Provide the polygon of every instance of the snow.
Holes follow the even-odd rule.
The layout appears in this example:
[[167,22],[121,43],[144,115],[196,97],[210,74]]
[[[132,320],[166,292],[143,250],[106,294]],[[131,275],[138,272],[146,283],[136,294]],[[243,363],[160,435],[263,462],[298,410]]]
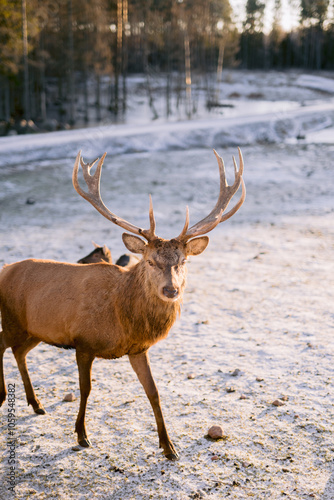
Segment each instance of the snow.
[[[279,73],[277,87],[286,89],[287,98],[294,93],[298,81],[299,98],[289,110],[283,105],[254,115],[248,112],[247,101],[231,116],[199,117],[192,121],[143,123],[140,127],[129,124],[0,139],[0,192],[1,264],[32,257],[74,262],[92,250],[91,240],[110,246],[114,259],[124,252],[120,229],[108,222],[74,192],[71,182],[73,162],[79,148],[87,161],[107,151],[101,185],[103,200],[114,212],[136,224],[148,225],[148,193],[152,194],[159,236],[170,238],[181,232],[188,204],[192,224],[210,211],[218,193],[218,170],[212,147],[224,158],[229,180],[233,180],[232,154],[237,157],[237,145],[241,146],[245,162],[246,202],[236,215],[210,233],[210,245],[203,255],[191,258],[182,313],[168,337],[150,350],[152,368],[159,389],[168,430],[180,454],[179,462],[168,462],[159,450],[154,418],[148,402],[126,358],[112,361],[96,360],[93,366],[93,385],[88,405],[87,428],[93,447],[77,452],[72,450],[77,438],[73,430],[79,402],[62,403],[64,395],[72,391],[79,399],[77,368],[74,353],[41,344],[28,355],[28,365],[36,392],[47,410],[45,416],[35,415],[26,404],[23,386],[12,352],[7,349],[4,359],[5,382],[15,384],[17,483],[14,496],[7,493],[8,451],[6,447],[8,403],[3,404],[0,436],[3,480],[0,484],[0,498],[109,499],[185,499],[194,498],[334,499],[333,439],[334,267],[333,261],[334,211],[334,180],[333,99],[328,95],[314,93],[310,103],[309,80],[301,75]],[[275,75],[244,74],[241,79],[271,99],[274,92]],[[205,439],[210,425],[222,425],[227,439],[215,442]],[[241,84],[233,72],[230,87]],[[271,403],[280,397],[285,403],[277,408]],[[319,76],[317,82],[324,85],[329,78]]]
[[334,136],[334,129],[333,127],[329,127],[329,128],[316,131],[310,133],[307,138],[309,143],[320,143],[333,144]]
[[320,90],[332,94],[334,93],[334,80],[316,75],[301,74],[296,82],[297,85],[302,87]]
[[278,143],[286,139],[294,140],[305,135],[332,125],[334,116],[334,99],[325,102],[290,110],[283,110],[271,113],[243,114],[238,116],[208,120],[202,119],[169,123],[144,125],[140,127],[121,125],[117,126],[113,125],[68,131],[52,132],[47,135],[47,141],[44,134],[40,134],[29,136],[4,138],[0,138],[0,152],[4,166],[15,164],[57,159],[72,156],[82,149],[84,157],[95,157],[106,151],[111,154],[116,155],[143,152],[165,151],[179,149],[225,147],[232,145],[250,145],[258,142]]

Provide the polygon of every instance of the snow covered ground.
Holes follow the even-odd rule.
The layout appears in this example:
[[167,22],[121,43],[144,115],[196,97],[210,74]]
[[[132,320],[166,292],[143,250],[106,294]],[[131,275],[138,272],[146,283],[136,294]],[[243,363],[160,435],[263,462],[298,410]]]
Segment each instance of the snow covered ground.
[[[177,235],[183,226],[186,204],[193,223],[211,210],[218,192],[218,170],[212,146],[223,156],[231,180],[233,171],[231,157],[241,145],[245,162],[246,202],[236,215],[210,233],[210,245],[203,255],[191,259],[182,313],[166,340],[151,348],[152,369],[159,388],[168,429],[181,457],[178,462],[167,462],[158,447],[154,418],[147,400],[126,358],[112,361],[96,360],[93,366],[93,387],[88,406],[87,425],[93,447],[79,452],[71,450],[76,443],[74,428],[79,396],[77,370],[73,353],[41,344],[28,355],[28,365],[35,388],[48,413],[40,417],[26,406],[23,386],[12,353],[6,350],[4,367],[7,384],[16,384],[16,495],[8,493],[8,403],[1,408],[1,466],[0,498],[37,499],[203,499],[334,499],[333,435],[334,273],[334,190],[333,79],[328,75],[233,73],[221,86],[225,95],[239,93],[239,105],[230,112],[197,117],[194,121],[139,123],[0,139],[0,264],[31,257],[75,261],[92,250],[91,240],[110,246],[114,258],[124,252],[120,229],[105,220],[75,193],[70,180],[74,159],[80,148],[86,161],[108,151],[102,176],[102,195],[106,204],[116,213],[140,226],[148,225],[148,193],[152,194],[157,222],[157,233],[166,239]],[[213,443],[205,438],[210,425],[221,424],[227,439]],[[62,402],[64,395],[72,391],[78,399],[69,403]],[[263,105],[245,96],[261,92]],[[279,399],[283,406],[271,404]]]

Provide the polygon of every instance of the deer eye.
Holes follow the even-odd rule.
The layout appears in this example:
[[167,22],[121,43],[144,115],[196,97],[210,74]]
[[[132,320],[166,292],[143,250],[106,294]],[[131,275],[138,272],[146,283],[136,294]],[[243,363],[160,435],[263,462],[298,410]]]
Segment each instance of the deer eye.
[[149,266],[153,267],[154,266],[154,262],[151,260],[146,261],[148,262]]

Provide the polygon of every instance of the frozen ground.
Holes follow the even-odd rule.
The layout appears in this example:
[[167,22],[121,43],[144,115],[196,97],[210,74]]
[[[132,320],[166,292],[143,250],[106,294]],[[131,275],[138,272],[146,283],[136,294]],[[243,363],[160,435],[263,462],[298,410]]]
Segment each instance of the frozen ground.
[[[38,417],[26,405],[23,386],[10,350],[5,355],[6,382],[16,384],[17,485],[13,496],[8,495],[7,402],[1,410],[1,467],[0,498],[37,499],[193,499],[197,498],[238,499],[334,499],[333,387],[334,319],[333,311],[334,141],[330,134],[333,116],[333,100],[328,88],[333,80],[312,76],[312,90],[299,86],[299,100],[309,98],[315,84],[327,90],[305,106],[297,105],[281,114],[258,113],[262,116],[239,112],[238,116],[206,118],[174,124],[162,123],[137,127],[109,127],[0,140],[1,264],[32,257],[74,261],[91,251],[91,240],[109,245],[115,258],[123,252],[120,229],[111,225],[74,192],[70,176],[76,152],[81,147],[86,160],[107,151],[101,191],[106,204],[115,212],[139,225],[147,225],[148,193],[153,196],[159,236],[174,237],[184,224],[185,206],[189,205],[192,222],[210,211],[218,191],[218,171],[211,147],[215,147],[224,159],[231,176],[231,155],[237,153],[235,143],[241,145],[245,161],[246,203],[235,216],[212,232],[207,252],[191,259],[182,314],[167,338],[151,349],[151,361],[171,436],[180,454],[179,462],[167,462],[159,450],[152,411],[126,358],[113,361],[95,360],[93,367],[93,389],[89,399],[87,425],[93,447],[77,453],[71,449],[77,443],[73,429],[79,402],[63,403],[63,395],[72,391],[79,398],[77,370],[73,353],[41,344],[28,355],[28,363],[36,391],[48,413]],[[217,443],[204,438],[211,424],[222,424],[227,438]],[[271,74],[259,80],[264,97],[273,98],[275,77]],[[283,86],[304,76],[277,75]],[[278,407],[271,404],[279,398],[284,404]],[[310,74],[300,81],[310,83]]]

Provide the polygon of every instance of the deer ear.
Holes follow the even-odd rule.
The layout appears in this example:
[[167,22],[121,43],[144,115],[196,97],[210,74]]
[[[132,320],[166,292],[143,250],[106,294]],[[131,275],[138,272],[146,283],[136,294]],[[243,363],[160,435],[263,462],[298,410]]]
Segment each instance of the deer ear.
[[125,233],[123,233],[122,236],[123,243],[130,252],[135,253],[143,254],[146,244],[143,240],[136,236]]
[[209,242],[209,237],[207,236],[203,236],[201,237],[195,238],[189,241],[186,245],[186,251],[187,255],[198,255],[202,253],[206,248]]
[[103,253],[106,257],[111,258],[111,252],[109,248],[105,245],[103,247]]

